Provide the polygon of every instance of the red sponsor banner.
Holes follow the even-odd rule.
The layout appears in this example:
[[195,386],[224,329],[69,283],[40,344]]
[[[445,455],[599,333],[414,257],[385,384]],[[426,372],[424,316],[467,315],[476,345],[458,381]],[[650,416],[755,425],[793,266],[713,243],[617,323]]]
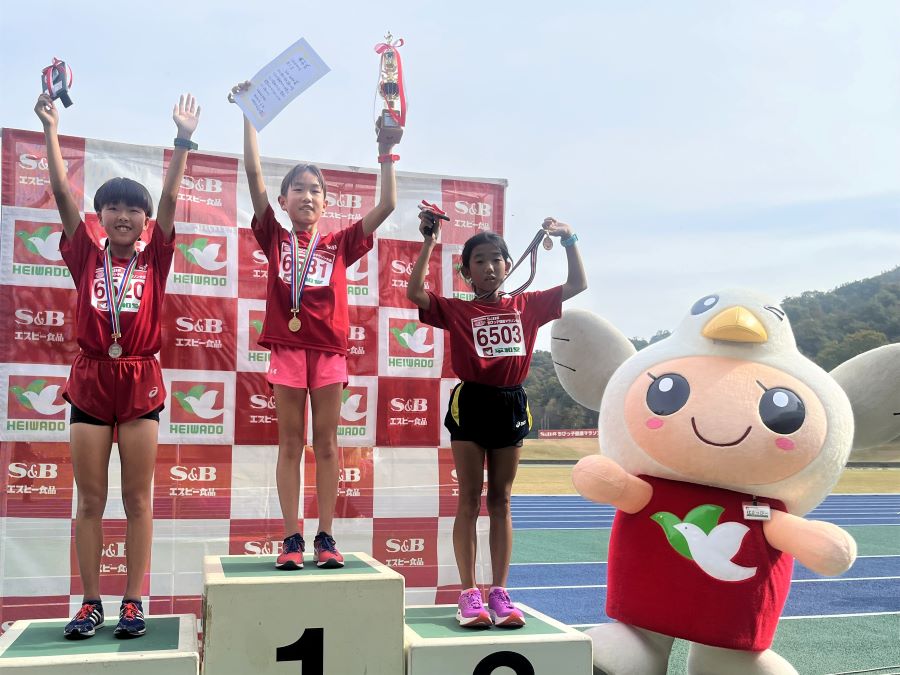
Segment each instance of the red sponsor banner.
[[225,384],[221,382],[194,380],[173,380],[169,394],[170,419],[173,424],[222,424],[224,419]]
[[[221,225],[232,227],[236,225],[236,193],[238,160],[234,158],[208,155],[193,152],[188,154],[185,171],[178,193],[175,217],[176,221],[200,224]],[[164,154],[164,169],[167,173],[173,150],[167,148]]]
[[69,445],[64,443],[17,443],[0,443],[0,471],[6,486],[5,497],[0,500],[0,517],[39,518],[53,518],[70,519],[72,512],[74,479]]
[[238,233],[239,255],[238,271],[239,277],[238,290],[240,298],[251,299],[265,299],[266,295],[268,274],[267,261],[265,254],[259,246],[251,229],[239,228]]
[[438,518],[374,518],[373,523],[373,557],[404,575],[407,587],[432,587],[437,585],[438,571]]
[[[460,596],[463,590],[461,584],[439,586],[436,591],[435,605],[448,604],[457,604]],[[490,584],[476,584],[477,587],[481,589],[482,595],[482,599],[485,605],[487,604],[488,594],[490,588]]]
[[[374,466],[372,448],[353,448],[343,447],[338,450],[340,465],[340,471],[337,500],[335,510],[335,518],[372,518],[373,512]],[[316,465],[313,449],[309,446],[305,452],[304,499],[303,518],[319,518],[316,482]]]
[[162,316],[166,318],[162,323],[162,346],[160,354],[162,368],[192,369],[202,362],[204,369],[233,371],[236,367],[237,311],[237,300],[233,298],[220,298],[208,296],[169,294],[164,298]]
[[354,442],[371,442],[374,438],[375,412],[371,405],[373,396],[374,378],[368,378],[369,384],[362,378],[356,378],[354,384],[350,384],[343,389],[338,430],[338,440],[344,445],[349,445]]
[[232,446],[182,445],[160,445],[154,470],[153,503],[154,517],[158,519],[226,519],[230,517],[231,471]]
[[[444,517],[455,516],[459,497],[459,484],[452,450],[448,448],[438,448],[439,495],[439,516]],[[486,503],[487,487],[487,473],[486,468],[483,472],[483,482],[481,494],[481,502],[480,515],[488,515]]]
[[348,296],[351,304],[373,304],[374,300],[369,300],[370,293],[374,294],[371,287],[370,271],[372,267],[369,260],[373,259],[374,254],[370,251],[348,267],[346,271]]
[[[382,306],[413,308],[412,303],[405,297],[411,272],[422,246],[421,242],[380,239],[378,248],[379,262],[379,301]],[[425,279],[425,289],[441,295],[441,261],[440,246],[436,246],[429,261]]]
[[[51,190],[44,138],[42,133],[4,128],[2,132],[3,157],[2,162],[2,204],[25,207],[56,210],[57,206]],[[84,179],[85,145],[84,139],[65,136],[58,136],[70,187],[76,206],[81,207],[84,200]]]
[[380,378],[378,389],[378,414],[376,437],[376,445],[418,447],[435,447],[439,444],[441,415],[439,394],[440,381],[435,379]]
[[569,438],[598,438],[598,428],[591,429],[540,429],[538,432],[538,439]]
[[0,314],[0,361],[21,363],[70,364],[79,350],[76,340],[74,311],[76,304],[76,291],[63,288],[39,288],[30,286],[0,285],[0,305],[8,309]]
[[15,219],[14,224],[13,255],[13,272],[31,277],[40,278],[71,278],[59,250],[63,229],[60,223],[51,223],[21,219]]
[[70,595],[56,596],[30,596],[24,597],[7,595],[0,597],[0,634],[6,632],[15,621],[22,620],[45,619],[58,619],[63,616],[68,616]]
[[473,300],[474,294],[472,287],[466,280],[462,272],[462,257],[460,252],[451,252],[451,261],[452,297],[465,300]]
[[[126,519],[117,520],[102,520],[103,536],[100,564],[100,593],[105,596],[124,596],[127,584],[126,541]],[[83,596],[84,590],[80,576],[74,537],[76,521],[72,521],[70,552],[71,586],[70,595]],[[141,596],[148,596],[150,584],[150,564],[143,578],[141,588]]]
[[460,180],[442,179],[442,205],[451,220],[441,228],[441,236],[444,243],[451,244],[464,244],[467,239],[483,231],[490,231],[503,235],[504,186],[496,184]]
[[369,173],[361,173],[329,169],[324,169],[323,172],[327,185],[325,208],[319,223],[320,230],[323,235],[346,228],[360,219],[374,207],[377,175]]
[[256,372],[237,372],[236,377],[236,399],[234,443],[252,445],[278,445],[277,415],[273,390],[265,379],[265,374]]
[[7,420],[40,420],[44,421],[57,420],[62,421],[66,420],[66,402],[62,399],[61,394],[67,378],[41,375],[11,375],[9,377],[9,386],[7,410]]
[[399,317],[388,317],[388,349],[389,365],[401,368],[431,368],[433,364],[414,363],[409,360],[433,360],[435,356],[435,333],[438,329],[414,319]]
[[[282,551],[284,534],[283,523],[282,519],[242,519],[230,521],[229,554],[234,555],[279,555]],[[299,526],[302,531],[302,520]]]
[[225,286],[227,280],[228,240],[226,236],[204,232],[202,233],[179,233],[176,238],[176,250],[173,261],[174,279],[177,283],[188,283],[203,286]]
[[[265,310],[259,310],[249,309],[249,345],[250,351],[257,352],[264,352],[268,353],[268,350],[259,344],[259,339],[261,335],[265,319],[266,314]],[[265,359],[266,363],[269,360]]]
[[198,617],[202,617],[202,596],[198,595],[178,595],[174,596],[151,596],[147,610],[150,615],[179,614],[193,614]]
[[357,376],[373,376],[378,374],[378,355],[377,351],[378,339],[378,309],[374,307],[369,307],[349,305],[348,354],[348,372]]

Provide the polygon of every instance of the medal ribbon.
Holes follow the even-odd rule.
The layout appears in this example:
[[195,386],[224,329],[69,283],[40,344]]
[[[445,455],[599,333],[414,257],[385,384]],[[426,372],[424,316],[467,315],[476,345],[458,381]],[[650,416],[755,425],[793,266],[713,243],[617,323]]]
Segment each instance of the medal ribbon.
[[296,315],[299,311],[305,286],[305,281],[308,275],[314,252],[320,239],[317,226],[313,226],[310,238],[306,251],[306,256],[303,263],[302,270],[298,270],[298,262],[299,242],[296,233],[292,230],[290,243],[293,262],[291,274],[291,286],[292,314]]
[[397,76],[398,94],[400,102],[400,113],[398,114],[393,108],[389,107],[387,109],[390,115],[399,126],[405,126],[406,112],[406,99],[402,68],[402,64],[398,48],[404,44],[404,40],[401,37],[391,43],[380,43],[375,46],[375,52],[381,55],[384,60],[384,53],[388,51],[393,51],[397,64]]
[[[540,228],[533,239],[517,262],[511,268],[504,279],[504,283],[508,279],[520,264],[524,261],[526,257],[530,257],[530,265],[531,269],[529,278],[526,282],[516,289],[510,292],[501,291],[500,294],[512,297],[524,292],[532,282],[536,274],[538,247],[543,239],[548,235],[544,228]],[[479,300],[492,294],[491,293],[476,294],[475,300]]]
[[125,294],[134,271],[137,259],[137,250],[133,255],[123,272],[121,286],[116,290],[114,283],[112,259],[108,244],[104,251],[104,263],[103,267],[105,288],[112,332],[116,339],[122,335],[120,317],[121,309],[124,303]]
[[[45,78],[47,92],[52,94],[53,88],[52,83],[54,70],[57,70],[57,64],[64,63],[54,56],[52,65],[47,67],[42,71]],[[67,73],[69,81],[67,86],[71,88],[73,80],[73,74],[71,68],[66,65],[65,70],[61,74],[64,81]]]

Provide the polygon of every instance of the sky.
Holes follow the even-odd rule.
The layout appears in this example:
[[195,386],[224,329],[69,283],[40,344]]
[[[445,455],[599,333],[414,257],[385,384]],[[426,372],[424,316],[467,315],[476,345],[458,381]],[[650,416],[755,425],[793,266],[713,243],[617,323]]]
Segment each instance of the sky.
[[[141,1],[23,2],[0,0],[0,126],[40,130],[34,111],[41,69],[57,55],[74,67],[73,106],[61,112],[61,134],[168,147],[173,136],[172,105],[184,90],[195,95],[204,109],[195,139],[204,151],[241,153],[241,113],[224,98],[231,85],[249,77],[300,37],[305,37],[332,69],[259,134],[262,155],[375,168],[377,151],[372,126],[378,58],[372,49],[388,30],[407,41],[401,50],[410,106],[397,170],[508,180],[505,235],[516,258],[546,215],[573,225],[588,271],[589,290],[565,304],[602,314],[628,336],[647,336],[674,326],[696,299],[721,288],[744,287],[768,293],[776,300],[808,290],[826,290],[900,265],[900,39],[900,4],[892,0],[857,2],[729,1],[451,2],[329,2]],[[565,258],[558,247],[541,255],[534,290],[565,281]],[[549,330],[543,329],[536,346],[549,349]]]

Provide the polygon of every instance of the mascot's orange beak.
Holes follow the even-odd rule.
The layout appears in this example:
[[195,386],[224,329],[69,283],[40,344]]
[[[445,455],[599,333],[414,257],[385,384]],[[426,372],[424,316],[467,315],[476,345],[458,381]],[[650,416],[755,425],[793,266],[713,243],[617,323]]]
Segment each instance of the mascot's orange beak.
[[721,311],[706,324],[702,332],[702,336],[715,340],[746,343],[763,343],[767,341],[768,336],[764,326],[752,312],[743,306],[736,306]]

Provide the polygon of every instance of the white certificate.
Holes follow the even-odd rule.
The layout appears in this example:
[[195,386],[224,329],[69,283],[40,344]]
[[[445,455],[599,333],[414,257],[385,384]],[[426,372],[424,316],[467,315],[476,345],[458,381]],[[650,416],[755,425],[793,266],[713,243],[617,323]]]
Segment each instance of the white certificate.
[[250,88],[235,96],[236,103],[257,130],[261,130],[273,119],[296,97],[331,70],[310,46],[305,39],[301,38],[252,77]]

